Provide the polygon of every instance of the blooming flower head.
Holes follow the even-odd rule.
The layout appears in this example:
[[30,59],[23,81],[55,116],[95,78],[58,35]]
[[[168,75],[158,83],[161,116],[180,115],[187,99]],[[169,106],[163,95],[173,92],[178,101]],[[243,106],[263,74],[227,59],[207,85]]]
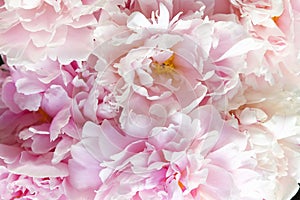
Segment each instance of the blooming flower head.
[[[96,22],[96,18],[94,14],[99,8],[96,1],[60,1],[39,0],[35,1],[1,1],[0,30],[1,39],[0,40],[0,53],[6,55],[8,65],[21,65],[32,64],[49,58],[53,60],[58,60],[63,64],[67,64],[74,60],[85,60],[93,48],[92,27]],[[83,35],[86,37],[81,37]]]
[[[70,161],[70,168],[79,169],[70,174],[70,180],[74,187],[85,192],[92,192],[92,188],[98,188],[95,199],[125,198],[130,199],[187,199],[208,198],[221,199],[225,196],[229,197],[248,197],[247,192],[243,189],[245,181],[239,174],[247,174],[248,180],[248,186],[252,187],[256,184],[262,184],[255,179],[260,176],[254,169],[256,163],[253,157],[253,152],[247,150],[247,141],[245,136],[228,126],[224,126],[224,122],[212,107],[207,106],[194,111],[173,130],[176,135],[183,131],[181,136],[182,140],[177,142],[174,138],[165,146],[159,143],[150,136],[146,138],[139,138],[130,136],[115,127],[112,122],[104,121],[100,126],[90,122],[85,124],[83,131],[83,140],[74,146],[72,153],[73,157]],[[76,177],[97,176],[94,180],[84,179],[85,184],[78,183]],[[223,183],[231,187],[219,186],[213,179],[222,177]],[[165,131],[157,134],[169,136],[167,127]],[[253,187],[253,191],[259,195],[263,195]],[[189,131],[194,130],[193,136],[189,137]],[[231,156],[225,162],[224,158],[225,155]],[[232,144],[232,140],[239,141],[236,145]],[[189,120],[193,115],[194,121]]]
[[248,0],[244,1],[238,0],[231,0],[232,5],[239,9],[240,13],[241,13],[241,17],[249,17],[254,25],[273,26],[273,24],[272,19],[276,21],[276,20],[283,12],[283,2],[285,1],[279,0],[268,0],[266,1],[262,0],[254,1]]
[[[255,163],[251,157],[254,153],[248,152],[246,137],[237,131],[232,140],[243,138],[235,159],[242,163],[241,157],[237,156],[241,152],[247,161],[245,165],[239,164],[223,169],[215,166],[218,162],[217,156],[210,157],[210,153],[218,150],[212,148],[220,141],[220,157],[227,151],[234,151],[235,147],[228,145],[223,139],[236,129],[228,127],[222,128],[224,122],[213,106],[224,111],[224,104],[239,90],[234,90],[239,85],[238,68],[245,65],[245,59],[247,52],[256,48],[255,41],[248,37],[241,26],[235,23],[215,22],[200,18],[180,19],[176,16],[170,19],[170,14],[166,6],[161,3],[159,8],[160,14],[153,14],[150,18],[139,11],[129,15],[127,26],[120,24],[123,32],[105,40],[106,36],[102,34],[100,27],[96,32],[99,38],[97,47],[94,53],[98,58],[98,62],[95,66],[98,73],[97,84],[111,89],[111,99],[107,106],[118,107],[118,114],[99,124],[88,122],[84,125],[82,141],[74,146],[72,153],[73,157],[70,161],[71,166],[83,169],[82,173],[70,173],[70,182],[76,188],[85,192],[98,187],[95,199],[108,199],[121,197],[126,199],[155,198],[168,199],[205,197],[209,198],[225,196],[247,196],[245,191],[238,187],[244,180],[240,179],[233,181],[230,177],[238,174],[230,175],[234,168],[252,176],[254,185],[254,178],[260,175],[254,171]],[[211,173],[225,174],[223,178],[232,186],[227,189],[220,188],[220,196],[213,194],[212,190],[218,188],[213,181],[214,177],[207,174],[211,169]],[[92,174],[99,175],[99,181],[92,181],[86,180],[86,187],[77,183],[75,177]],[[112,30],[116,30],[116,23],[102,22],[104,27]],[[87,171],[88,167],[81,161],[84,156],[93,166],[93,171]],[[239,47],[251,43],[245,50],[238,51]],[[193,176],[201,178],[198,183]],[[213,122],[211,115],[218,118]],[[258,196],[263,197],[259,192],[254,190]],[[205,107],[204,103],[214,105]],[[232,37],[232,32],[239,33]],[[118,187],[113,186],[118,183]]]
[[[43,197],[53,190],[53,197],[57,199],[64,198],[64,193],[62,184],[63,180],[68,174],[67,166],[65,163],[69,156],[69,147],[76,141],[77,136],[71,116],[71,101],[68,95],[68,91],[67,82],[70,80],[66,69],[64,76],[62,75],[59,67],[55,62],[48,61],[36,67],[37,71],[29,70],[25,70],[21,66],[17,68],[7,66],[6,71],[7,75],[1,86],[1,94],[2,111],[0,117],[1,124],[0,129],[2,133],[0,138],[1,158],[1,166],[8,171],[2,174],[3,182],[7,183],[9,192],[7,198],[30,198],[34,199]],[[47,73],[48,66],[52,68],[51,73]],[[43,184],[49,184],[48,188],[43,189]],[[66,81],[64,86],[63,78]],[[1,189],[5,190],[4,185]],[[56,194],[55,190],[59,190]],[[57,177],[57,180],[52,177]]]
[[4,199],[45,199],[49,198],[58,200],[67,199],[64,193],[64,190],[62,184],[63,180],[59,177],[54,177],[34,178],[22,175],[15,174],[11,173],[1,165],[0,174],[0,182],[1,198]]

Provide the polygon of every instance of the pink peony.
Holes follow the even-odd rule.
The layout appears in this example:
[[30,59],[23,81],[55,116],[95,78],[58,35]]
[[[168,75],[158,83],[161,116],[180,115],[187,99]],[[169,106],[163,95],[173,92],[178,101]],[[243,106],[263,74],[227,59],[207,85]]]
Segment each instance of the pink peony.
[[[240,87],[239,72],[243,72],[246,67],[246,57],[247,52],[261,48],[261,44],[247,35],[242,26],[233,22],[215,22],[200,18],[190,19],[178,19],[182,13],[178,13],[174,18],[169,19],[170,15],[165,5],[160,3],[160,15],[147,19],[141,12],[134,12],[129,16],[127,26],[121,26],[122,32],[106,40],[102,39],[106,37],[99,27],[99,31],[95,32],[100,44],[96,49],[94,54],[100,57],[95,69],[99,72],[98,78],[100,82],[106,85],[118,82],[116,86],[121,88],[122,96],[116,98],[126,98],[126,95],[131,95],[130,90],[137,92],[141,95],[151,99],[159,97],[150,97],[151,87],[156,87],[156,83],[162,82],[166,88],[174,88],[169,92],[174,93],[176,83],[181,86],[185,85],[184,81],[187,80],[189,89],[183,89],[184,91],[195,90],[192,92],[198,93],[195,88],[199,81],[208,89],[207,99],[214,102],[217,107],[224,110],[224,106],[228,106],[228,101],[238,92]],[[175,69],[160,70],[160,66],[165,62],[174,62]],[[107,21],[103,23],[106,31],[113,32],[116,28],[114,23]],[[175,72],[173,76],[175,76],[169,87],[167,80],[171,81],[169,73]],[[242,45],[247,47],[243,51],[239,51]],[[122,79],[119,79],[115,72],[115,70]],[[113,56],[108,52],[114,52]],[[123,52],[128,52],[125,56]]]
[[93,49],[92,26],[96,25],[97,19],[95,14],[99,10],[98,1],[82,1],[74,0],[70,1],[66,0],[60,1],[45,0],[29,1],[2,1],[0,3],[0,25],[0,53],[6,56],[8,65],[22,65],[33,64],[39,61],[45,60],[49,58],[53,60],[59,60],[60,63],[67,64],[74,60],[85,60]]
[[[16,68],[12,67],[8,67],[6,71],[7,75],[2,85],[1,96],[1,101],[3,111],[0,117],[1,124],[0,128],[1,132],[0,143],[0,149],[1,165],[6,167],[7,173],[3,174],[3,179],[7,179],[8,186],[12,187],[7,195],[13,195],[9,198],[21,197],[27,198],[41,198],[45,196],[53,189],[53,198],[58,199],[65,199],[62,183],[64,177],[68,176],[68,171],[66,161],[69,156],[69,151],[70,147],[78,138],[74,124],[71,118],[71,100],[67,95],[68,87],[64,85],[63,77],[65,81],[69,81],[70,77],[66,70],[63,76],[61,72],[59,67],[56,63],[49,61],[37,66],[38,71],[25,70],[21,67]],[[58,182],[48,183],[54,177],[59,177]],[[48,188],[43,189],[42,184],[49,184]],[[47,73],[47,68],[52,67],[51,73]],[[50,184],[58,184],[58,186]],[[65,70],[69,67],[65,67]]]
[[11,173],[6,169],[2,165],[0,168],[0,183],[1,199],[45,199],[62,200],[67,199],[64,193],[64,189],[62,183],[63,179],[59,177],[41,178],[34,178],[22,175],[15,174]]
[[297,24],[299,20],[297,18],[298,13],[297,8],[297,4],[292,1],[231,1],[233,8],[238,8],[239,10],[238,16],[241,23],[248,32],[261,43],[261,48],[259,48],[254,52],[251,53],[248,59],[249,68],[247,70],[246,74],[253,73],[257,76],[261,77],[262,75],[272,86],[278,77],[285,73],[285,69],[289,72],[299,74],[299,69],[297,68],[299,49],[297,40]]
[[259,108],[245,108],[244,110],[236,112],[238,118],[240,123],[240,129],[248,135],[251,148],[256,153],[257,167],[256,171],[262,173],[264,176],[265,181],[268,186],[265,190],[267,195],[265,199],[290,199],[298,190],[299,173],[298,166],[300,161],[299,158],[299,153],[295,150],[299,148],[299,142],[296,138],[298,137],[300,129],[299,122],[299,117],[292,115],[287,115],[283,116],[278,114],[270,116]]
[[[202,113],[197,107],[202,104],[215,103],[220,109],[224,110],[224,97],[239,84],[237,70],[241,65],[245,65],[245,57],[247,52],[256,48],[241,26],[235,23],[228,23],[233,29],[221,29],[226,23],[197,19],[182,19],[178,20],[176,16],[170,21],[169,12],[164,4],[160,4],[160,14],[150,20],[140,12],[134,12],[129,16],[127,27],[122,27],[123,32],[110,40],[104,41],[100,27],[97,32],[99,45],[94,53],[99,59],[95,67],[98,72],[98,84],[112,89],[110,106],[115,105],[120,112],[109,121],[103,121],[101,125],[88,122],[84,125],[82,141],[74,149],[73,157],[70,161],[71,168],[84,169],[70,174],[70,183],[79,190],[86,191],[99,187],[95,199],[127,198],[175,198],[179,194],[183,197],[196,198],[200,196],[212,195],[209,188],[206,194],[197,193],[197,188],[207,180],[207,169],[216,170],[215,167],[200,168],[210,160],[205,160],[206,153],[199,152],[189,155],[191,145],[197,136],[209,137],[210,130],[206,129],[201,130],[203,126],[197,114]],[[222,129],[223,122],[220,117],[218,125],[209,120],[207,125],[215,128],[216,140],[208,144],[214,146]],[[85,177],[88,173],[90,177],[99,174],[100,182],[87,180],[85,185],[78,184],[75,177]],[[249,172],[246,170],[242,173],[248,173],[253,177],[260,176],[254,170],[255,165],[249,155],[249,167]],[[192,170],[181,182],[180,177],[184,170],[189,164]],[[92,164],[94,171],[89,171],[80,157],[90,158],[86,160]],[[195,184],[192,173],[198,173],[204,182]],[[173,159],[182,154],[182,168],[177,170],[178,164]],[[115,29],[115,24],[107,25],[107,21],[103,23],[105,28]],[[249,44],[244,51],[237,51],[243,44]],[[236,184],[229,178],[233,188],[240,184],[243,180]],[[146,177],[157,177],[150,184]],[[235,189],[236,195],[241,195],[241,189]],[[79,150],[83,151],[82,147],[87,149],[81,156]],[[231,36],[231,31],[237,33],[237,37]],[[223,195],[231,195],[229,191],[224,191]],[[246,151],[246,144],[240,151]],[[87,152],[92,156],[84,156]],[[194,166],[198,161],[200,166]],[[203,159],[196,159],[197,155]],[[143,23],[138,20],[143,18]],[[112,185],[121,184],[117,187]]]
[[[174,127],[175,134],[179,134],[182,126],[184,135],[176,137],[184,139],[176,143],[174,138],[166,147],[153,141],[152,136],[145,138],[134,138],[117,129],[111,122],[105,121],[100,126],[90,122],[86,123],[83,129],[83,138],[81,142],[75,145],[72,151],[73,159],[70,160],[70,183],[79,190],[92,193],[98,187],[95,199],[110,199],[114,198],[137,199],[184,199],[211,198],[215,199],[230,198],[242,198],[253,199],[254,196],[263,198],[262,191],[256,189],[255,184],[262,184],[257,178],[261,177],[254,169],[256,165],[253,152],[247,150],[247,142],[246,137],[229,126],[223,124],[224,122],[218,115],[216,110],[210,106],[206,106],[194,111],[176,126],[176,122],[170,122]],[[215,181],[215,176],[222,177],[222,183],[229,187],[220,187],[219,183]],[[189,127],[194,131],[192,137],[187,135]],[[96,177],[92,180],[84,177]],[[249,187],[251,187],[251,195],[249,196]],[[167,138],[167,127],[165,133]],[[190,121],[192,117],[195,121]],[[236,141],[236,145],[231,142]],[[76,169],[73,174],[72,169]]]
[[239,10],[241,19],[242,18],[248,18],[253,25],[260,25],[268,27],[270,27],[274,26],[274,22],[273,22],[272,18],[275,18],[279,16],[283,13],[284,6],[284,1],[280,0],[259,0],[255,1],[247,0],[246,1],[240,0],[230,0],[231,4]]
[[[21,66],[17,67],[9,67],[3,64],[1,74],[1,114],[0,118],[1,122],[0,130],[4,132],[0,138],[0,149],[1,165],[6,166],[10,173],[37,178],[61,177],[63,181],[64,192],[69,196],[76,195],[76,191],[71,187],[66,177],[69,176],[69,170],[67,164],[70,154],[71,146],[81,139],[81,123],[86,121],[91,118],[97,122],[104,120],[101,113],[107,114],[107,109],[101,109],[101,105],[104,105],[107,93],[104,88],[98,87],[94,84],[95,80],[95,73],[89,71],[88,63],[79,63],[73,62],[68,65],[62,65],[57,62],[48,60],[26,68]],[[37,196],[37,193],[32,193],[33,196]],[[94,91],[97,97],[90,91]],[[91,109],[96,105],[95,109]]]
[[99,123],[105,119],[109,119],[115,117],[118,111],[117,107],[114,103],[114,99],[111,95],[111,88],[108,86],[100,86],[96,81],[97,73],[93,67],[93,62],[88,61],[78,66],[78,69],[76,69],[76,75],[72,81],[73,88],[72,99],[72,116],[76,122],[79,127],[82,127],[87,120],[93,121]]

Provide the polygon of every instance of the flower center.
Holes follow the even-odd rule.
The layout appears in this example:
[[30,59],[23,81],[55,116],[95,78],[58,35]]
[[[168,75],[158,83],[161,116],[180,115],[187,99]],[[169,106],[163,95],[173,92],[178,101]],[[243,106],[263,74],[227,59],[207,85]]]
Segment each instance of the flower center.
[[44,122],[51,122],[52,120],[50,116],[42,109],[41,108],[36,112],[41,115],[41,120],[39,121]]
[[182,191],[184,191],[186,188],[180,180],[179,179],[178,184]]
[[178,185],[182,191],[185,191],[186,189],[185,185],[180,181],[179,173],[177,172],[176,171],[173,175],[173,179],[176,180]]
[[161,64],[160,64],[157,62],[156,61],[152,63],[152,67],[154,68],[154,73],[159,74],[159,75],[162,74],[172,74],[175,70],[175,66],[173,62],[174,59],[174,55],[171,56],[165,61]]
[[272,20],[276,23],[274,24],[278,25],[278,21],[280,17],[281,16],[275,16],[273,18],[272,16]]

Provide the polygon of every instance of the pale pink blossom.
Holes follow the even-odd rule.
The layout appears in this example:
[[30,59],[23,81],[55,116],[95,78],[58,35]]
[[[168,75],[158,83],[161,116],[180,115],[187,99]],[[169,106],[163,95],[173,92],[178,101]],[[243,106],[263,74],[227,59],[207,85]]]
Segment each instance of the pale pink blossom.
[[55,62],[51,61],[46,61],[35,65],[34,67],[36,71],[26,70],[22,67],[8,67],[5,72],[7,75],[1,86],[1,101],[3,112],[1,111],[0,119],[1,123],[0,129],[3,134],[0,137],[1,153],[1,159],[2,165],[7,167],[10,172],[33,177],[45,177],[56,176],[64,177],[68,175],[67,166],[64,161],[70,156],[70,146],[79,139],[77,128],[71,116],[72,107],[70,95],[72,94],[72,88],[70,84],[72,77],[72,65],[62,66]]
[[[162,146],[151,142],[151,138],[147,139],[135,138],[124,134],[124,132],[113,126],[112,122],[105,121],[100,125],[89,122],[84,125],[82,141],[74,146],[72,153],[73,159],[69,160],[71,168],[78,169],[70,174],[70,183],[80,191],[93,193],[94,189],[98,187],[95,199],[110,199],[114,198],[137,199],[187,199],[210,198],[214,199],[231,198],[256,199],[263,196],[254,185],[262,183],[256,179],[261,176],[254,169],[256,163],[253,157],[253,152],[247,150],[247,141],[245,136],[227,125],[224,126],[224,122],[212,106],[204,106],[191,113],[195,123],[182,121],[176,132],[180,136],[180,126],[186,130],[181,137],[186,137],[189,143],[178,141],[177,145],[183,146],[179,149],[172,148],[176,140],[171,141],[170,145]],[[189,126],[195,130],[194,136],[190,140],[187,135]],[[81,178],[85,182],[77,182],[75,177],[88,177],[96,177],[92,180]],[[247,193],[250,189],[251,186],[251,195]],[[222,182],[216,180],[221,178]]]
[[96,24],[97,20],[95,13],[100,10],[99,1],[58,0],[60,1],[47,0],[27,1],[16,1],[12,0],[4,1],[2,0],[0,4],[0,24],[0,53],[6,55],[8,65],[22,65],[33,64],[39,61],[45,60],[49,58],[53,60],[58,60],[63,64],[67,64],[74,60],[85,60],[93,49],[92,26]]
[[268,27],[274,27],[274,23],[272,19],[273,17],[277,17],[281,15],[283,13],[284,7],[284,1],[282,0],[260,0],[256,1],[246,0],[247,1],[241,0],[230,0],[231,4],[239,10],[241,19],[242,18],[246,18],[250,19],[251,23],[254,25],[260,25]]
[[[252,71],[251,74],[243,75],[243,87],[242,92],[235,98],[240,104],[239,108],[231,111],[232,116],[238,119],[240,129],[248,135],[251,149],[255,151],[258,164],[257,168],[257,172],[264,174],[264,182],[269,186],[266,188],[267,194],[266,199],[290,199],[298,191],[299,171],[295,166],[299,164],[299,154],[297,150],[300,144],[298,138],[300,133],[299,124],[299,107],[300,103],[299,98],[299,75],[292,72],[293,65],[287,65],[295,60],[289,60],[289,56],[284,55],[278,56],[280,61],[278,66],[264,62],[267,60],[272,61],[267,52],[262,59],[266,67],[259,70],[253,70],[249,64],[248,72]],[[259,72],[266,73],[263,75]]]
[[[264,175],[263,182],[269,186],[265,188],[266,194],[265,199],[290,199],[294,196],[298,189],[299,175],[299,170],[296,166],[299,162],[299,153],[294,149],[298,149],[300,144],[298,139],[300,133],[299,124],[299,107],[300,103],[299,98],[299,74],[293,73],[297,71],[295,56],[297,51],[292,43],[289,42],[288,37],[284,35],[278,43],[276,44],[269,40],[260,39],[264,43],[263,47],[256,52],[249,53],[247,58],[248,64],[245,73],[242,77],[242,89],[239,95],[233,98],[241,104],[237,109],[231,111],[232,116],[238,119],[240,129],[248,135],[251,149],[255,152],[258,165],[256,171]],[[276,32],[272,32],[272,28],[266,28],[264,29],[257,29],[257,35],[277,40]],[[276,25],[275,29],[281,31]]]
[[72,95],[72,116],[76,122],[78,126],[82,127],[87,120],[92,121],[98,123],[105,119],[110,119],[116,116],[118,112],[118,108],[114,102],[114,98],[111,94],[112,87],[107,86],[103,86],[97,83],[97,73],[93,67],[92,62],[85,62],[77,67],[76,71],[76,75],[72,81],[73,88]]
[[299,40],[300,40],[299,35],[299,22],[300,24],[299,13],[300,7],[299,2],[295,1],[291,0],[293,1],[284,1],[284,8],[283,13],[279,16],[275,17],[274,20],[276,24],[284,34],[287,41],[286,43],[290,50],[288,53],[286,61],[287,68],[291,71],[298,74],[299,76],[299,68],[295,67],[296,63],[299,63],[299,55],[300,51]]
[[96,122],[100,122],[105,118],[110,118],[110,115],[114,116],[113,111],[110,110],[109,106],[104,107],[108,98],[109,90],[95,84],[95,80],[96,74],[89,70],[87,63],[80,64],[75,61],[67,65],[62,65],[57,62],[49,60],[30,66],[33,68],[27,68],[22,66],[14,67],[8,67],[1,73],[7,77],[1,80],[1,113],[0,118],[1,124],[0,129],[4,134],[1,135],[1,144],[3,144],[3,151],[8,151],[9,145],[13,145],[18,148],[19,153],[13,163],[4,162],[8,165],[18,162],[19,156],[24,152],[31,152],[39,159],[44,156],[49,164],[55,165],[68,160],[70,156],[70,150],[72,145],[81,139],[81,130],[84,123],[88,120],[92,120]]
[[63,180],[61,177],[47,177],[35,178],[28,176],[16,174],[10,172],[2,166],[0,168],[0,183],[1,199],[33,199],[31,200],[38,199],[48,199],[50,198],[54,200],[64,200],[68,198],[64,195]]
[[249,68],[245,73],[246,74],[252,73],[260,77],[264,77],[269,84],[273,85],[278,76],[282,76],[286,70],[291,73],[295,73],[299,74],[299,70],[296,66],[299,61],[299,48],[297,44],[299,39],[297,39],[297,24],[299,20],[297,17],[298,13],[297,9],[298,5],[293,1],[246,1],[231,1],[232,7],[239,9],[239,12],[234,12],[240,20],[241,23],[248,32],[261,43],[260,47],[256,49],[256,51],[250,53],[250,55],[247,61]]
[[[101,29],[103,23],[104,31],[114,33],[117,27],[116,22],[103,21],[95,31],[96,39],[99,43],[94,53],[99,59],[95,67],[99,74],[98,77],[100,84],[107,86],[115,83],[116,87],[113,92],[118,92],[116,99],[117,103],[121,103],[129,95],[134,92],[146,97],[150,100],[165,98],[170,93],[177,95],[176,90],[188,91],[193,90],[196,94],[188,94],[194,96],[195,103],[201,99],[201,87],[207,87],[206,101],[213,102],[220,110],[233,109],[229,107],[237,108],[240,105],[232,105],[228,103],[231,98],[241,90],[241,83],[239,77],[239,73],[245,71],[246,66],[247,52],[262,48],[262,44],[258,41],[250,37],[240,24],[233,22],[214,22],[207,19],[195,18],[180,18],[180,13],[172,18],[167,8],[164,4],[160,3],[159,14],[153,15],[150,19],[142,13],[138,11],[132,13],[128,18],[127,26],[121,24],[120,27],[121,32],[114,34],[114,37],[107,37]],[[163,90],[160,95],[155,95],[154,89],[162,82],[169,91]],[[173,69],[169,68],[157,71],[164,62],[172,62],[176,68]],[[184,89],[182,88],[177,89],[176,84],[186,88],[186,83],[189,88]],[[181,102],[183,110],[187,102]],[[243,51],[239,50],[243,45]],[[201,81],[202,86],[198,85]]]
[[[223,121],[215,109],[211,110],[216,119],[210,117],[209,111],[196,108],[205,104],[213,104],[221,111],[227,111],[240,107],[240,101],[235,104],[230,104],[230,99],[243,91],[239,74],[247,68],[247,52],[262,48],[262,44],[248,35],[239,23],[225,21],[215,22],[205,18],[180,18],[181,14],[171,15],[165,4],[159,3],[159,14],[154,12],[150,17],[141,10],[136,11],[130,14],[126,24],[122,22],[117,24],[117,17],[108,10],[107,17],[99,25],[95,32],[98,45],[94,53],[99,59],[95,67],[98,73],[98,84],[112,88],[113,104],[118,107],[119,113],[109,122],[105,121],[100,125],[85,124],[84,132],[94,127],[92,132],[102,133],[96,137],[113,133],[117,135],[110,146],[95,144],[96,139],[82,140],[83,145],[94,158],[100,162],[100,173],[101,183],[95,198],[100,199],[123,198],[127,199],[152,198],[170,199],[183,198],[192,199],[202,197],[217,199],[226,198],[242,198],[253,199],[243,188],[250,187],[257,198],[264,198],[265,194],[254,186],[263,183],[263,178],[255,169],[254,153],[248,150],[246,137],[228,125],[223,129]],[[236,165],[228,164],[228,168],[219,167],[218,159],[226,155],[226,151],[234,156],[227,160],[237,160]],[[220,150],[212,149],[219,140],[220,135],[228,136],[234,131],[232,138],[219,146]],[[213,181],[216,177],[206,174],[210,171],[222,179],[227,187],[221,187]],[[118,28],[121,32],[108,37],[107,32],[114,33]],[[199,144],[189,148],[199,136]],[[247,179],[239,178],[239,174],[246,174]],[[202,178],[198,182],[193,179],[194,172],[196,177]],[[120,137],[125,137],[120,145],[117,141]],[[149,184],[146,177],[155,177]],[[238,148],[233,145],[233,141],[241,144]],[[103,130],[108,124],[114,128]],[[109,14],[115,22],[109,21]]]
[[[92,159],[86,154],[82,157],[77,159],[76,153],[80,155],[86,150],[73,145],[79,141],[86,141],[84,139],[86,132],[82,132],[82,127],[88,120],[92,120],[97,123],[101,122],[105,119],[114,116],[113,111],[111,112],[109,105],[105,107],[108,100],[110,91],[107,89],[98,85],[95,81],[97,75],[87,62],[79,63],[75,61],[67,65],[62,65],[57,62],[48,60],[26,68],[21,66],[17,67],[8,67],[4,64],[2,73],[1,84],[3,111],[0,116],[0,131],[4,133],[0,137],[0,160],[2,166],[6,166],[10,173],[36,178],[45,178],[60,177],[62,181],[63,194],[67,196],[67,199],[77,199],[81,194],[83,198],[91,199],[95,194],[93,190],[83,191],[83,188],[93,188],[93,184],[99,185],[100,178],[91,180],[90,175],[97,171],[97,167],[95,164],[95,170],[91,170],[91,165],[88,166],[85,172],[83,169],[86,163],[90,163]],[[35,96],[39,96],[36,101],[32,101]],[[17,99],[21,94],[24,99]],[[83,177],[87,179],[83,182]],[[70,162],[71,155],[73,159]]]
[[[41,115],[41,121],[49,125],[51,140],[55,140],[60,132],[60,129],[68,124],[71,114],[71,101],[70,97],[72,90],[68,84],[70,83],[72,76],[68,71],[66,66],[65,69],[61,69],[59,64],[48,60],[47,62],[41,63],[36,67],[35,72],[21,67],[10,67],[10,72],[11,76],[6,79],[3,85],[2,95],[2,100],[11,111],[17,114],[26,111],[36,112],[36,113]],[[36,68],[42,65],[40,69]]]
[[300,172],[297,166],[299,165],[299,152],[295,149],[299,149],[299,142],[297,138],[300,132],[299,117],[292,115],[282,115],[283,113],[270,116],[259,108],[246,108],[243,110],[236,113],[240,123],[240,129],[248,135],[251,149],[255,152],[258,165],[256,171],[264,175],[264,181],[269,185],[265,189],[267,194],[266,199],[289,199],[293,197],[299,188],[297,182],[299,182],[299,174]]

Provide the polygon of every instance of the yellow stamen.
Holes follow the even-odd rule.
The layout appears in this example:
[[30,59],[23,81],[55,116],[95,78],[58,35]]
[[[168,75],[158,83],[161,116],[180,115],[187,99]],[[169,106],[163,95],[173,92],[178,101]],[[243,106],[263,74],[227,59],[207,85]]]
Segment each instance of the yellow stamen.
[[278,21],[280,17],[281,16],[275,16],[273,17],[272,18],[272,19],[275,23],[276,24],[278,25]]
[[51,118],[44,110],[40,108],[37,112],[38,113],[41,115],[41,121],[44,122],[51,122]]
[[173,65],[174,55],[171,56],[165,61],[161,64],[157,63],[158,62],[153,62],[154,70],[155,73],[158,74],[170,74],[174,72],[175,71],[175,67],[174,63]]
[[182,191],[184,191],[186,188],[181,181],[178,181],[178,184]]

